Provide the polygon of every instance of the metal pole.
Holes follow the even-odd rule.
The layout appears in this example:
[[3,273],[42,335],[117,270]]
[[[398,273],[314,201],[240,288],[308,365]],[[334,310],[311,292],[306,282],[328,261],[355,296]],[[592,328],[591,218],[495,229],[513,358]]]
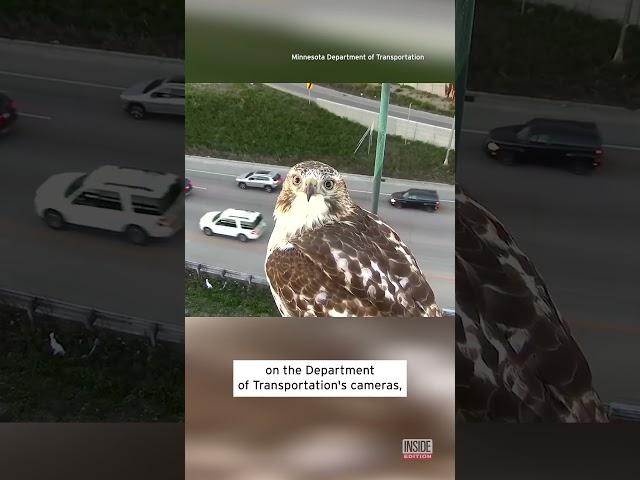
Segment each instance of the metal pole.
[[453,121],[447,149],[445,159],[443,163],[444,166],[448,165],[449,161],[449,156],[454,136],[455,128],[455,115]]
[[616,51],[613,57],[612,62],[617,63],[622,63],[623,59],[624,47],[627,30],[630,25],[632,8],[633,6],[633,0],[627,0],[624,16],[617,46]]
[[[409,124],[411,111],[412,102],[410,102],[408,114],[407,119],[407,130],[409,130],[410,126]],[[407,143],[407,139],[408,133],[407,131],[407,136],[405,136],[405,142],[404,140],[405,146]]]
[[384,153],[386,141],[387,123],[390,88],[390,83],[382,83],[380,107],[377,142],[375,163],[374,172],[373,193],[372,204],[372,212],[377,215],[381,180],[382,176],[384,157]]
[[521,13],[520,11],[521,16],[524,15],[526,6],[526,0],[522,0],[521,5]]

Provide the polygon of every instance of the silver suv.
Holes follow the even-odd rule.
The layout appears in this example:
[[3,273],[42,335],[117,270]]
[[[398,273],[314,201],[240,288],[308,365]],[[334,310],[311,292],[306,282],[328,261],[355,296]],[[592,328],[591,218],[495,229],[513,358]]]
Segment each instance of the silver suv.
[[284,179],[281,174],[271,171],[257,171],[251,172],[236,177],[236,181],[240,189],[245,189],[249,187],[263,189],[268,192],[270,192],[282,186]]
[[174,77],[167,79],[158,79],[141,83],[133,86],[124,91],[120,96],[125,110],[136,119],[142,119],[149,113],[179,115],[184,116],[185,96],[185,86],[183,77]]

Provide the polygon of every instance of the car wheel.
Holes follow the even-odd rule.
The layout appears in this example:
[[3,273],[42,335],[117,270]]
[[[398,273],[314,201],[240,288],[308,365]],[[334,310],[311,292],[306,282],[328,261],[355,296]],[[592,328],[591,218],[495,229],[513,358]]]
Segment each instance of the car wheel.
[[247,237],[243,234],[239,234],[237,237],[239,241],[244,242],[248,241],[247,240]]
[[144,118],[146,114],[146,110],[145,109],[142,105],[138,104],[133,104],[129,106],[128,111],[130,115],[134,118],[138,120],[140,120]]
[[395,203],[392,203],[392,205],[394,208],[398,208],[398,209],[402,208],[402,204],[400,202],[396,201]]
[[274,189],[270,186],[268,185],[267,184],[264,188],[266,192],[271,193],[273,190]]
[[435,213],[436,209],[434,206],[429,206],[428,208],[427,206],[427,211],[431,213]]
[[499,151],[497,156],[500,162],[506,165],[514,165],[514,153],[509,151]]
[[208,236],[212,236],[213,235],[213,231],[208,227],[205,227],[203,230],[204,234]]
[[47,209],[44,214],[44,219],[46,223],[50,228],[58,230],[64,228],[65,224],[65,221],[62,215],[58,211],[51,209]]
[[125,231],[126,236],[129,241],[137,245],[142,245],[146,243],[148,239],[148,235],[146,231],[140,227],[135,225],[129,225]]
[[240,182],[238,185],[240,189],[246,189],[247,187],[245,183]]

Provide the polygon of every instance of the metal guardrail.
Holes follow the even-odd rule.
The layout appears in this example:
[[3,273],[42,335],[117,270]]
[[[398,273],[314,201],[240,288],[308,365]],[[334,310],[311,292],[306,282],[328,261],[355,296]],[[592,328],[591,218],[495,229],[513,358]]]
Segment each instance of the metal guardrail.
[[24,310],[33,324],[35,324],[37,314],[44,314],[55,318],[78,322],[83,324],[89,329],[105,329],[121,333],[147,337],[154,347],[159,340],[173,343],[184,344],[185,333],[184,325],[168,325],[125,315],[66,302],[59,300],[12,290],[0,288],[0,303]]
[[[198,274],[205,273],[223,279],[230,279],[246,283],[250,285],[254,284],[268,286],[268,282],[266,277],[258,276],[220,268],[198,263],[197,262],[185,261],[185,268],[197,272]],[[455,317],[455,309],[451,308],[442,308],[444,317]]]
[[204,273],[223,279],[229,279],[246,283],[250,285],[254,284],[268,286],[268,283],[266,277],[258,276],[230,270],[220,268],[198,263],[197,262],[185,261],[185,268],[195,271],[199,274]]

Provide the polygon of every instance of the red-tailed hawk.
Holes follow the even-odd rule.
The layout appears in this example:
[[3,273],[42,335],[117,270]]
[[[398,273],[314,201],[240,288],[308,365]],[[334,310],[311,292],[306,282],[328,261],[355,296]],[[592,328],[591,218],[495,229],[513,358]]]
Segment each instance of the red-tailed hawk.
[[265,269],[274,299],[283,316],[359,316],[442,316],[441,310],[436,303],[433,292],[410,251],[395,232],[375,215],[364,210],[353,202],[343,179],[335,169],[323,163],[313,161],[301,163],[290,169],[274,210],[275,225],[268,247]]
[[553,302],[543,281],[530,260],[518,247],[501,223],[489,212],[459,189],[456,194],[456,407],[458,416],[468,421],[547,422],[607,422],[607,415],[592,385],[591,373],[586,360]]

